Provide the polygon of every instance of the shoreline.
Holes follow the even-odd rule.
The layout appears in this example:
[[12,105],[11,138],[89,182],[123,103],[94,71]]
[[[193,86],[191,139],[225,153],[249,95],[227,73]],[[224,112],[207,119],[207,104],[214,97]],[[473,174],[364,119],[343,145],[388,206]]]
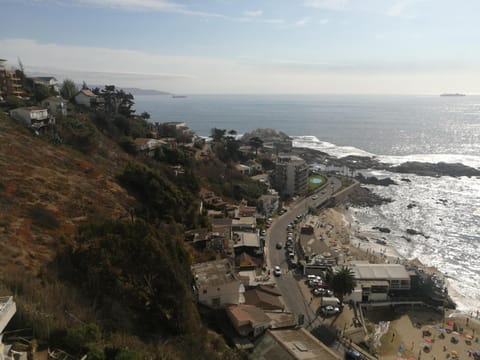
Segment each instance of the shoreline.
[[[480,300],[480,294],[472,283],[480,278],[478,272],[474,271],[466,284],[459,283],[458,279],[463,276],[469,276],[463,271],[456,272],[456,263],[449,263],[449,257],[446,249],[453,247],[446,235],[435,236],[435,234],[444,234],[445,226],[437,228],[424,229],[426,236],[421,231],[411,236],[407,231],[410,226],[414,227],[420,219],[411,218],[411,226],[408,222],[398,223],[392,217],[392,210],[397,208],[401,211],[419,211],[416,209],[410,210],[422,201],[422,198],[413,198],[408,203],[402,204],[397,196],[405,194],[406,186],[416,192],[424,181],[422,176],[411,174],[392,173],[392,177],[401,187],[396,191],[396,185],[388,185],[393,188],[371,185],[363,185],[359,188],[362,190],[353,205],[349,205],[350,218],[352,231],[351,238],[353,243],[357,242],[379,253],[385,252],[387,257],[404,259],[404,261],[413,261],[422,262],[421,266],[427,268],[437,267],[436,272],[442,274],[451,299],[455,302],[458,310],[466,313],[477,308]],[[329,163],[333,156],[316,149],[301,147],[294,147],[294,152],[306,160],[309,166]],[[387,222],[392,226],[392,234],[366,229],[370,226],[385,226],[381,223],[376,223],[371,215],[377,213],[380,205],[385,205],[390,212]],[[331,168],[344,173],[352,160],[356,167],[353,170],[368,171],[368,168],[362,168],[363,165],[370,165],[370,160],[358,163],[355,157],[349,160],[341,167]],[[437,201],[445,201],[436,208],[437,217],[446,218],[446,201],[439,195]],[[458,243],[463,251],[470,249],[474,250],[474,243],[469,243],[469,239],[463,238]],[[442,249],[435,251],[429,252],[428,246],[436,248],[435,241],[441,243]],[[457,178],[462,183],[475,181],[476,177],[464,180]],[[424,179],[430,183],[436,182],[436,178],[429,177]],[[450,177],[446,176],[441,184],[448,184]],[[385,245],[376,244],[375,240],[380,240],[384,239]],[[357,240],[363,237],[371,238],[369,242]],[[448,204],[456,203],[457,199],[452,197]],[[461,261],[457,264],[463,268],[467,265]],[[363,212],[366,215],[362,226],[361,220]],[[470,208],[463,206],[461,211],[465,211]],[[421,225],[416,229],[411,230],[423,230]],[[366,209],[372,209],[369,216]],[[393,201],[395,205],[390,205],[388,201]],[[401,210],[400,206],[405,206],[405,210]],[[355,209],[359,211],[358,215],[354,213]],[[380,191],[373,192],[372,188]],[[421,210],[426,211],[427,206]],[[456,274],[452,279],[451,274]]]
[[[418,359],[440,359],[453,352],[458,352],[459,358],[464,358],[480,348],[480,344],[474,342],[480,334],[479,312],[464,312],[447,308],[443,314],[431,306],[426,305],[422,307],[397,306],[393,309],[387,308],[370,311],[365,307],[366,323],[376,327],[383,322],[384,331],[380,334],[375,352],[379,359],[394,360],[400,359],[405,360],[413,358]],[[410,260],[401,256],[393,246],[384,246],[371,242],[367,242],[361,239],[362,233],[357,229],[351,209],[347,206],[340,206],[333,208],[324,209],[317,215],[308,215],[306,220],[315,227],[315,237],[322,235],[325,243],[329,246],[331,253],[338,252],[340,265],[353,259],[366,260],[375,263],[387,261],[395,262],[399,260],[423,268],[427,271],[441,275],[440,269],[425,266],[417,259]],[[357,344],[363,341],[362,332],[354,326],[354,320],[355,314],[349,306],[345,306],[344,310],[337,318],[333,319],[327,317],[322,320],[323,325],[334,325],[343,338],[344,344],[352,341]],[[299,285],[307,301],[310,297],[309,305],[315,312],[321,305],[321,299],[317,297],[311,297],[310,289],[302,280]],[[458,341],[451,344],[452,335]],[[317,227],[314,222],[324,225]]]

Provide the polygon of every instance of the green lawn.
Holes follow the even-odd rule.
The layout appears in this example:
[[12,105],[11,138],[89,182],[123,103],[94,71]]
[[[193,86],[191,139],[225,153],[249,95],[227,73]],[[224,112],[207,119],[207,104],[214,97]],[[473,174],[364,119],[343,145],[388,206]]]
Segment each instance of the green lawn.
[[314,176],[310,176],[308,180],[308,190],[311,191],[316,189],[322,186],[326,183],[327,180],[326,177],[319,175],[312,175]]

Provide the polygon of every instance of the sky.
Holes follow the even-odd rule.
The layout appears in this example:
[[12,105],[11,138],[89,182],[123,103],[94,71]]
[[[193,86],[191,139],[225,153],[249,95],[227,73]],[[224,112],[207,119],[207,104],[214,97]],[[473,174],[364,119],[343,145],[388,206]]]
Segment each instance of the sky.
[[0,0],[0,58],[8,59],[8,66],[17,67],[19,58],[28,74],[54,75],[60,80],[67,78],[96,85],[107,84],[188,94],[435,94],[446,92],[480,93],[480,27],[478,23],[480,0],[189,0]]

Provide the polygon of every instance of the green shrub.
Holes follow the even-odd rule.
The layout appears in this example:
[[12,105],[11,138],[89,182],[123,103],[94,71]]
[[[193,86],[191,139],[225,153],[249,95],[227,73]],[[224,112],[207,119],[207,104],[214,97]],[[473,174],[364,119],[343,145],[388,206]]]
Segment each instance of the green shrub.
[[138,148],[137,146],[131,137],[123,137],[119,140],[119,144],[122,149],[129,154],[134,155],[136,155],[138,152]]
[[99,136],[97,129],[86,119],[81,119],[71,116],[59,117],[57,120],[57,130],[63,143],[67,144],[84,153],[89,153],[97,147]]

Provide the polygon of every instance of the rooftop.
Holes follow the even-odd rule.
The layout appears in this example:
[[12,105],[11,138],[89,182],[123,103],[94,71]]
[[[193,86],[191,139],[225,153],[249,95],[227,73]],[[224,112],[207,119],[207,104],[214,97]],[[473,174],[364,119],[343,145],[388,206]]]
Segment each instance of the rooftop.
[[269,293],[265,292],[260,289],[254,289],[250,290],[247,290],[244,295],[245,297],[245,303],[250,305],[254,305],[262,309],[269,310],[283,310],[284,306],[280,300],[279,296]]
[[94,94],[91,90],[87,89],[84,89],[80,90],[77,94],[77,95],[81,93],[86,96],[90,97],[94,97],[98,96]]
[[270,318],[265,314],[263,310],[255,306],[251,305],[243,304],[238,305],[232,305],[227,308],[227,310],[231,316],[235,318],[240,325],[249,324],[253,326],[264,323],[270,323]]
[[377,280],[390,279],[411,279],[407,271],[403,265],[399,264],[356,264],[351,267],[354,274],[355,279]]
[[336,354],[302,327],[297,329],[279,330],[268,330],[254,351],[252,358],[263,360],[273,360],[275,359],[292,360],[296,359],[301,360],[319,359],[326,360],[339,360],[342,358]]
[[251,247],[260,247],[260,239],[257,233],[255,232],[234,232],[233,235],[234,247],[240,247],[244,246]]
[[47,111],[47,109],[43,107],[37,106],[30,106],[28,107],[23,107],[15,109],[13,110],[23,109],[21,110],[34,111]]
[[239,218],[234,218],[232,221],[232,226],[245,226],[243,225],[255,227],[256,225],[256,218],[254,217],[241,217]]
[[235,275],[233,267],[227,258],[220,260],[212,261],[208,262],[200,263],[193,265],[193,273],[194,273],[197,285],[199,288],[212,286],[216,286],[225,284],[237,281],[239,281],[238,277]]

